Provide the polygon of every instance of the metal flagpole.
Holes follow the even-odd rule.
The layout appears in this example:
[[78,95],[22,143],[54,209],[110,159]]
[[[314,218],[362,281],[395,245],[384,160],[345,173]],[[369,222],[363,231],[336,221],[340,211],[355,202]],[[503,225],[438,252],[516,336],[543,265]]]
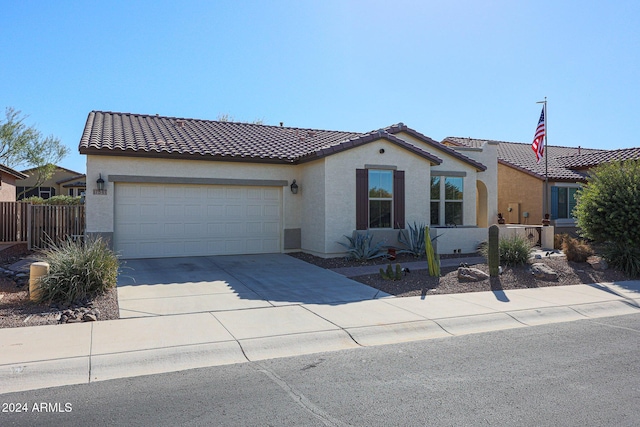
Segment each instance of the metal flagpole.
[[547,98],[545,95],[544,101],[536,102],[539,104],[543,104],[545,133],[544,136],[544,146],[545,168],[545,180],[543,194],[543,218],[545,217],[544,215],[549,213],[548,208],[548,167],[547,136],[548,132],[547,117]]

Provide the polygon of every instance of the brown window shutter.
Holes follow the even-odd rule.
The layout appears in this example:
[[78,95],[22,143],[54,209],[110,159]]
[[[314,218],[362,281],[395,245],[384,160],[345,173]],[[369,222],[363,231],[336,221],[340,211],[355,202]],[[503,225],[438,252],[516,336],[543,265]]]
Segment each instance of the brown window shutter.
[[394,212],[394,228],[399,229],[405,229],[405,171],[394,170],[393,190],[394,194],[393,195],[394,204],[393,208]]
[[368,230],[368,171],[365,169],[356,169],[356,230]]

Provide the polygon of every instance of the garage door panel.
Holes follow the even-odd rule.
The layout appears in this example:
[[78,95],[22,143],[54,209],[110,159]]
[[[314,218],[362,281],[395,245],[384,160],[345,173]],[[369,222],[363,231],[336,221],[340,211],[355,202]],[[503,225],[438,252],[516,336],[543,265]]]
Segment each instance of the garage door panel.
[[116,202],[114,244],[124,258],[134,258],[281,252],[281,188],[158,184],[131,184],[117,183],[115,193]]

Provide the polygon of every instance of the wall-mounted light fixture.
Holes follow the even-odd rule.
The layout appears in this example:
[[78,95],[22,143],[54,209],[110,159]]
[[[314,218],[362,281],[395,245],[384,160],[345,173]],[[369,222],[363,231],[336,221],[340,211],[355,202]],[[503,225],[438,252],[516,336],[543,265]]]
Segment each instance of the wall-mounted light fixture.
[[96,181],[97,185],[97,189],[100,191],[102,191],[104,190],[104,186],[105,182],[102,178],[100,173],[98,180]]
[[293,194],[297,194],[299,189],[299,186],[297,184],[295,178],[290,186],[291,191]]

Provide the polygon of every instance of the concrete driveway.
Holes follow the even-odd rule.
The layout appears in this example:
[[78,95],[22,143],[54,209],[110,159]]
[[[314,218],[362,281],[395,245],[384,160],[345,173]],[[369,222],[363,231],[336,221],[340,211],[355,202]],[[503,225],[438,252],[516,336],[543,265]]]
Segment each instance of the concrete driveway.
[[390,296],[378,290],[346,278],[334,272],[320,268],[283,254],[266,254],[262,255],[248,255],[125,260],[118,282],[118,295],[121,318],[170,315],[192,313],[223,311],[304,304],[324,304],[335,305]]

